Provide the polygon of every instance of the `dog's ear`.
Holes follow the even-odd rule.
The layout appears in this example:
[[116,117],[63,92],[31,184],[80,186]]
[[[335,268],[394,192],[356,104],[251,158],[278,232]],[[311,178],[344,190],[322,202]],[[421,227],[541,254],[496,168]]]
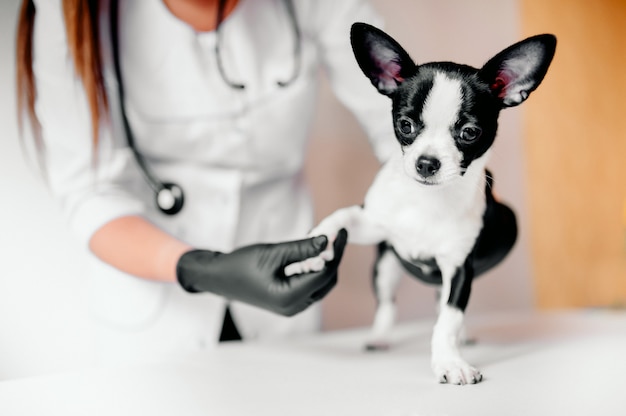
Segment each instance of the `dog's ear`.
[[391,37],[376,27],[363,23],[354,23],[351,29],[351,43],[354,54],[361,69],[381,94],[391,96],[402,82],[414,72],[416,65],[405,50]]
[[550,34],[544,34],[531,37],[517,43],[507,48],[489,60],[479,72],[480,77],[489,84],[494,95],[500,99],[503,107],[509,107],[519,105],[527,98],[529,94],[537,88],[546,74],[555,52],[556,44],[556,37]]

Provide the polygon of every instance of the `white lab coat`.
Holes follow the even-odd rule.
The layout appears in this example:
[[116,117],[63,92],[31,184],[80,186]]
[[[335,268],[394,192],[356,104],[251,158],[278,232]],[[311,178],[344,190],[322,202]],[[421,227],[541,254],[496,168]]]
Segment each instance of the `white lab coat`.
[[[294,0],[297,16],[302,32],[302,66],[296,81],[284,89],[275,83],[290,78],[295,64],[293,31],[282,0],[242,0],[220,29],[223,66],[231,80],[245,84],[245,90],[229,88],[217,71],[215,51],[216,33],[198,33],[171,14],[161,0],[120,1],[120,59],[126,94],[127,113],[138,147],[159,180],[180,184],[185,193],[185,206],[177,216],[166,216],[155,210],[152,194],[133,159],[119,121],[116,81],[113,70],[108,30],[108,1],[101,2],[105,79],[110,98],[112,127],[104,122],[101,129],[97,173],[93,171],[89,113],[82,87],[74,74],[66,43],[60,0],[36,0],[37,12],[34,37],[34,67],[38,91],[36,110],[42,125],[47,151],[48,180],[76,236],[85,247],[95,230],[116,217],[139,214],[195,247],[226,252],[244,244],[301,239],[312,226],[311,201],[301,174],[315,102],[319,71],[325,67],[334,92],[362,123],[380,160],[385,158],[393,139],[388,99],[377,94],[356,64],[349,45],[349,27],[356,20],[381,25],[371,7],[362,0]],[[175,285],[150,282],[126,275],[91,257],[92,308],[108,357],[132,359],[215,346],[222,321],[225,300],[211,294],[188,295]],[[315,330],[319,325],[319,307],[314,307],[293,318],[280,317],[247,305],[233,304],[233,314],[244,337],[250,338]]]

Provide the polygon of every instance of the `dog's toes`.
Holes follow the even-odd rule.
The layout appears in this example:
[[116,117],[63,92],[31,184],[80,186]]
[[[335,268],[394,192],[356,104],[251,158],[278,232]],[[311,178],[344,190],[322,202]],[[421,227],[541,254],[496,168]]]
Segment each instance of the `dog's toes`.
[[482,373],[481,373],[478,371],[476,371],[476,374],[473,374],[471,379],[470,384],[475,384],[481,382],[483,378]]
[[285,276],[290,276],[299,274],[303,273],[302,264],[300,263],[293,263],[286,266],[285,265],[284,272]]
[[433,363],[433,370],[439,383],[446,384],[453,384],[457,385],[474,384],[481,382],[483,377],[479,370],[460,360],[437,363]]
[[370,352],[374,352],[385,351],[390,350],[391,346],[389,342],[384,340],[372,340],[367,342],[364,346],[364,350]]
[[324,261],[332,261],[334,258],[334,252],[332,249],[332,244],[333,243],[329,242],[329,249],[327,249],[321,253],[320,253],[319,257]]
[[461,339],[460,340],[460,344],[464,346],[473,346],[479,343],[477,338],[469,338],[465,337]]
[[320,271],[324,268],[325,264],[325,260],[320,256],[320,257],[311,258],[304,261],[306,265],[305,267],[307,272],[311,272],[311,271],[315,272]]
[[290,276],[298,274],[321,271],[325,265],[325,260],[318,256],[319,257],[310,258],[300,262],[290,264],[284,267],[284,272],[285,276]]
[[[327,235],[328,242],[325,250],[321,252],[318,256],[306,259],[305,260],[287,265],[284,269],[285,276],[290,276],[294,275],[321,271],[325,267],[326,263],[334,259],[333,243],[336,238],[336,234],[323,234]],[[324,233],[319,233],[314,230],[308,235],[311,237],[321,235]]]

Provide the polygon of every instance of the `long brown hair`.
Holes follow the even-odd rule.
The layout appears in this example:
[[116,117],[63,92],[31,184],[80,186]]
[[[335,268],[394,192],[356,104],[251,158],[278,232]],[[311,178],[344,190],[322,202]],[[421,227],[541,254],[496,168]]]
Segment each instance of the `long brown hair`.
[[[97,0],[63,0],[63,11],[68,45],[73,62],[76,74],[83,84],[91,116],[93,149],[93,160],[96,161],[98,134],[102,116],[109,107],[102,74],[98,18],[99,6]],[[41,162],[45,164],[43,156],[45,152],[45,147],[41,132],[41,127],[35,111],[35,103],[37,95],[37,90],[33,70],[33,31],[36,14],[36,8],[32,0],[23,0],[19,14],[17,29],[16,54],[16,74],[18,121],[21,133],[23,129],[23,116],[25,112],[30,121],[37,151]]]

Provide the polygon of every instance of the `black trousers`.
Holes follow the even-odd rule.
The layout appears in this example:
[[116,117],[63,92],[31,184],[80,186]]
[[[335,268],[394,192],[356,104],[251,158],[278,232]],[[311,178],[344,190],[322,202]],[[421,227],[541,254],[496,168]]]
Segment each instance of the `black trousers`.
[[226,306],[223,324],[222,327],[219,339],[219,342],[238,341],[242,340],[241,334],[240,334],[234,321],[232,315],[228,306]]

